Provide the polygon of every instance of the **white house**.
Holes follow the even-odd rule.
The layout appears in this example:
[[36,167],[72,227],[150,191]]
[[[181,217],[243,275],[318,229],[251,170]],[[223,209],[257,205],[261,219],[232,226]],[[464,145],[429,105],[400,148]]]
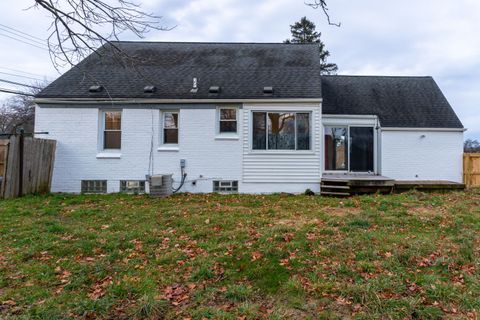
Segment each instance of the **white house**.
[[317,45],[232,43],[117,42],[114,46],[121,49],[127,58],[122,61],[113,57],[109,46],[103,47],[56,80],[38,95],[35,124],[37,132],[49,132],[39,137],[58,140],[52,187],[53,192],[117,192],[132,189],[148,192],[147,176],[173,173],[175,188],[181,184],[182,172],[187,174],[180,192],[225,192],[258,193],[320,191],[320,182],[323,175],[361,173],[367,175],[379,175],[398,180],[443,180],[462,182],[463,126],[438,87],[431,77],[387,77],[321,76]]

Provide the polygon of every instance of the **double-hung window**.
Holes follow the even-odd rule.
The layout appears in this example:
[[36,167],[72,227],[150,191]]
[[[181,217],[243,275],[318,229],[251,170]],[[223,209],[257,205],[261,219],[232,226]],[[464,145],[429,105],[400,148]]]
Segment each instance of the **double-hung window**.
[[163,144],[170,144],[177,145],[179,140],[179,112],[174,112],[168,111],[163,113]]
[[122,111],[103,111],[103,149],[106,150],[112,149],[117,150],[121,149],[121,125]]
[[218,109],[219,115],[219,127],[218,132],[221,134],[236,134],[237,132],[237,108],[233,107],[221,107]]
[[252,150],[311,150],[311,144],[310,113],[306,112],[253,112],[252,127]]

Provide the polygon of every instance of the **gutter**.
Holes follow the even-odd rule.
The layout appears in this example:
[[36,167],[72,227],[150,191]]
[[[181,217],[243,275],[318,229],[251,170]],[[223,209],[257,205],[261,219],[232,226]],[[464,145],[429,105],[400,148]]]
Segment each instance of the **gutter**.
[[322,103],[322,98],[303,98],[281,99],[155,99],[141,98],[137,99],[127,98],[105,99],[79,98],[68,99],[49,98],[35,98],[34,102],[38,104],[106,104],[110,105],[115,104],[189,104],[196,103],[200,104],[202,103],[206,104],[225,103],[255,103],[257,104],[266,103]]

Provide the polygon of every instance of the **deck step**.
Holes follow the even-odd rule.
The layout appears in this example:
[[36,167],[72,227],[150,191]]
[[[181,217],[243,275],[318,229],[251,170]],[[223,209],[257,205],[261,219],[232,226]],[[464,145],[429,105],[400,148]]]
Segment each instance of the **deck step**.
[[347,192],[337,192],[325,191],[321,191],[321,195],[336,196],[350,196],[351,194]]
[[329,185],[322,183],[321,186],[321,188],[330,189],[339,189],[350,190],[350,186],[346,185]]

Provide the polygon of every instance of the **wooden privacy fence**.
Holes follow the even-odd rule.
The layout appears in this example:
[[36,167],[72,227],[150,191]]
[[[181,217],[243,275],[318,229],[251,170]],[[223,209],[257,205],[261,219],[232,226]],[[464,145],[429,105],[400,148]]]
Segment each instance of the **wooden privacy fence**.
[[480,153],[464,153],[464,182],[467,187],[480,187]]
[[56,144],[56,140],[39,139],[31,137],[25,137],[22,135],[15,135],[0,143],[0,174],[2,178],[0,193],[1,198],[13,198],[34,193],[46,193],[50,191]]

